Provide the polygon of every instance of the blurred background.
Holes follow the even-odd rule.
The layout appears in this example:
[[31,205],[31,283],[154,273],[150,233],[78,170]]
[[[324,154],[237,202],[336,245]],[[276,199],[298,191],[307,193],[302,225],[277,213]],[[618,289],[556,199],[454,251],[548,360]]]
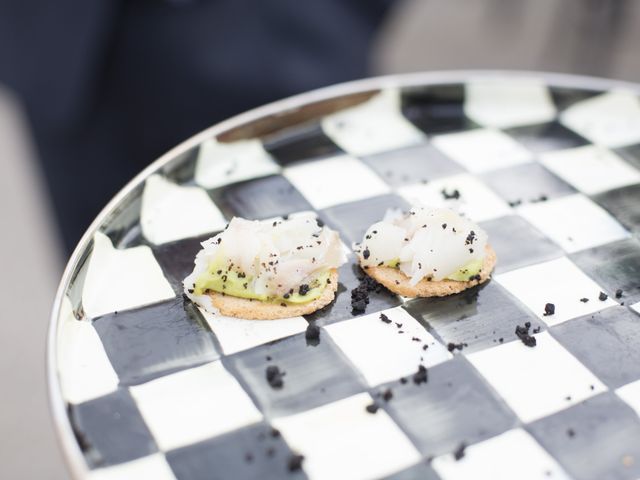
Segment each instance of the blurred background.
[[0,377],[3,402],[0,411],[0,479],[68,478],[54,436],[47,405],[44,357],[48,317],[56,285],[69,252],[102,206],[137,172],[168,149],[210,125],[255,106],[318,87],[371,75],[451,69],[492,68],[565,72],[640,81],[640,2],[627,0],[325,0],[316,3],[297,0],[81,0],[0,0],[0,220],[3,224],[0,239],[2,321],[0,339]]

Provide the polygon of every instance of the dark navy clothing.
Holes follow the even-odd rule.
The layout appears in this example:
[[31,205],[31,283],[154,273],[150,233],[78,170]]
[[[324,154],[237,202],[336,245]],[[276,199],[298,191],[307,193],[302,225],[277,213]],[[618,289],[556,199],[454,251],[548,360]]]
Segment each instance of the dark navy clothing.
[[0,0],[0,81],[14,91],[22,101],[31,125],[66,246],[72,248],[95,215],[121,187],[148,163],[179,142],[222,119],[267,102],[321,86],[366,76],[371,40],[393,0],[128,0]]

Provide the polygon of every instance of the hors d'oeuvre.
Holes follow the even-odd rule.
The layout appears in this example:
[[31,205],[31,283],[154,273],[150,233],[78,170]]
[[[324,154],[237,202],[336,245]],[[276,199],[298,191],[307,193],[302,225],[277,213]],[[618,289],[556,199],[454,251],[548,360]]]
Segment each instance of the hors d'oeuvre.
[[389,211],[383,220],[369,227],[361,243],[354,247],[361,266],[366,273],[393,292],[408,297],[423,297],[444,296],[460,292],[468,288],[487,281],[496,263],[496,254],[487,241],[487,234],[474,223],[450,210],[441,208],[413,207],[408,213]]
[[325,226],[320,227],[313,214],[300,214],[286,220],[254,221],[234,217],[224,231],[205,241],[196,257],[194,270],[184,281],[185,294],[206,310],[229,316],[248,319],[277,319],[313,313],[333,301],[338,283],[338,268],[347,261],[338,233]]

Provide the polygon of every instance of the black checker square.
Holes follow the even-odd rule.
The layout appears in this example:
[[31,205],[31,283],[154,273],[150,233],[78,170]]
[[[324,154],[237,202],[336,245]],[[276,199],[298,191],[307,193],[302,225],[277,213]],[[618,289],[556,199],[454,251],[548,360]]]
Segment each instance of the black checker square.
[[535,153],[540,153],[550,151],[579,147],[589,144],[590,142],[574,132],[565,127],[557,121],[551,121],[553,122],[510,128],[503,131],[508,134],[528,149]]
[[402,93],[401,106],[404,116],[416,126],[428,135],[432,135],[467,130],[478,126],[464,114],[465,88],[463,84],[442,84],[423,87],[407,88]]
[[601,380],[611,388],[615,389],[633,381],[640,379],[640,317],[625,307],[619,306],[614,306],[589,315],[560,324],[551,329],[552,334],[559,340],[561,344],[575,356]]
[[339,268],[339,282],[335,300],[325,307],[309,315],[305,315],[306,319],[320,326],[329,324],[363,315],[377,312],[398,306],[402,303],[400,297],[379,284],[368,292],[367,298],[368,302],[365,311],[355,311],[352,307],[352,291],[360,286],[363,280],[368,278],[358,264],[354,255],[350,255],[348,262]]
[[214,335],[193,303],[180,296],[175,299],[140,308],[105,315],[96,319],[93,324],[103,344],[108,357],[123,385],[136,385],[173,372],[203,364],[220,358]]
[[640,420],[635,412],[612,392],[606,392],[567,409],[529,424],[527,428],[541,445],[556,459],[572,478],[583,480],[626,479],[634,480],[640,477]]
[[280,175],[273,175],[236,183],[210,192],[211,197],[226,217],[231,218],[235,216],[251,219],[263,219],[287,215],[291,213],[313,209],[309,203],[286,178]]
[[373,155],[361,157],[362,161],[372,168],[385,182],[394,187],[423,182],[460,173],[466,171],[458,164],[451,160],[431,144],[426,142],[417,145]]
[[[268,417],[284,416],[302,412],[365,391],[364,381],[349,364],[338,347],[334,345],[328,335],[322,335],[319,344],[308,345],[303,333],[233,355],[224,359],[225,366],[239,379],[264,414]],[[284,373],[282,388],[272,387],[267,380],[266,370],[270,366],[274,366]]]
[[578,89],[571,87],[549,86],[550,95],[559,112],[561,112],[577,103],[601,94],[601,91],[585,89]]
[[195,256],[201,248],[201,243],[206,240],[212,237],[219,232],[212,232],[202,236],[180,240],[151,247],[155,257],[162,269],[165,276],[178,296],[184,293],[183,279],[193,271]]
[[69,406],[69,416],[74,433],[90,467],[106,467],[134,460],[156,452],[158,448],[135,403],[127,389],[120,388],[114,392],[80,404]]
[[640,170],[640,144],[635,144],[630,146],[618,148],[613,150],[616,154],[622,158],[628,163],[632,165],[636,168]]
[[593,196],[592,199],[597,203],[604,208],[624,226],[633,233],[636,237],[640,237],[640,201],[640,184],[637,184],[612,190]]
[[285,129],[262,140],[265,149],[274,159],[278,163],[282,166],[287,166],[298,161],[317,159],[319,158],[344,154],[345,152],[326,135],[319,123],[312,123]]
[[483,222],[479,224],[488,234],[490,244],[497,253],[497,262],[494,273],[501,273],[553,259],[563,256],[563,250],[555,243],[521,217],[517,215],[511,215]]
[[392,399],[382,405],[407,434],[419,451],[427,457],[451,453],[463,442],[470,445],[504,432],[515,426],[518,420],[515,415],[493,391],[463,356],[455,358],[428,369],[428,381],[422,384],[393,382],[380,388],[391,388],[393,395]]
[[178,480],[225,480],[231,478],[235,480],[250,480],[259,478],[265,480],[286,478],[297,479],[307,478],[303,470],[289,471],[288,464],[293,453],[280,434],[266,423],[262,422],[191,445],[167,452],[166,458]]
[[431,332],[441,339],[444,344],[463,344],[463,353],[470,353],[488,348],[517,339],[515,334],[516,326],[531,322],[531,329],[545,329],[544,325],[502,287],[495,282],[489,282],[455,295],[411,300],[405,305],[405,309]]
[[401,197],[394,194],[388,194],[342,204],[322,210],[318,216],[331,227],[339,231],[341,235],[341,239],[349,246],[354,242],[361,242],[366,231],[372,224],[381,221],[389,209],[399,209],[407,212],[411,206]]
[[552,199],[575,193],[575,189],[538,163],[528,163],[489,172],[479,176],[486,184],[508,203],[513,206],[526,203],[539,201],[543,199]]
[[640,301],[640,240],[631,238],[607,244],[570,255],[571,260],[600,285],[608,295],[614,297],[617,290],[622,290],[621,296],[617,301],[625,302],[625,304],[631,304]]

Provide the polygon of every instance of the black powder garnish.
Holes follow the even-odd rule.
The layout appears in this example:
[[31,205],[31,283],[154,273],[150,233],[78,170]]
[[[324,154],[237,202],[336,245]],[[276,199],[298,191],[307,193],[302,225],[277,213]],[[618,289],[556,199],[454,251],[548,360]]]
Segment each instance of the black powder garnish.
[[620,298],[622,297],[623,291],[622,289],[617,289],[615,292],[615,298],[619,299]]
[[275,428],[272,427],[270,432],[270,436],[273,438],[276,438],[280,436],[281,435],[280,431]]
[[382,313],[380,315],[380,320],[385,323],[390,325],[391,321],[388,317],[388,316]]
[[422,383],[427,383],[428,377],[427,373],[427,369],[422,365],[418,365],[418,370],[413,376],[413,382],[417,385],[421,384]]
[[531,326],[530,322],[526,322],[524,326],[516,326],[515,333],[518,338],[522,341],[522,343],[529,347],[535,347],[537,343],[536,338],[529,334],[530,326]]
[[417,342],[421,342],[421,339],[417,337],[412,337],[412,341]]
[[376,293],[381,293],[387,291],[385,287],[367,275],[363,275],[359,280],[359,285],[355,288],[351,290],[351,299],[352,315],[358,315],[366,311],[366,307],[369,303],[369,295],[371,292]]
[[302,296],[306,295],[309,292],[310,288],[308,284],[304,284],[300,285],[298,293]]
[[381,395],[383,399],[385,402],[389,402],[393,397],[393,393],[391,389],[389,388],[387,388]]
[[370,252],[368,248],[365,248],[362,253],[363,257],[365,260],[369,258],[370,256]]
[[265,374],[267,381],[272,388],[276,389],[280,389],[284,386],[283,378],[284,374],[285,376],[285,371],[280,371],[279,367],[272,365],[267,367]]
[[369,413],[374,414],[378,411],[380,407],[374,402],[375,403],[370,404],[366,406],[366,411]]
[[465,240],[465,245],[469,245],[473,244],[474,241],[476,236],[475,232],[472,229]]
[[599,294],[599,297],[598,297],[600,301],[606,301],[608,299],[608,295],[605,293],[601,291]]
[[584,297],[579,300],[583,303],[587,303],[589,300],[588,298]]
[[544,309],[544,316],[549,316],[554,315],[555,311],[555,305],[551,303],[546,303]]
[[307,346],[312,346],[314,347],[320,344],[320,329],[314,322],[310,322],[306,330],[305,335],[306,342]]
[[251,463],[253,460],[253,454],[249,453],[246,453],[244,458],[247,463]]
[[447,225],[446,223],[443,223],[442,226],[443,229],[446,229]]
[[445,190],[447,189],[442,189],[441,192],[442,195],[445,200],[454,199],[459,199],[461,195],[459,191],[460,190],[455,189],[450,193]]
[[523,200],[518,199],[517,200],[511,201],[508,202],[509,206],[511,207],[515,207],[521,205],[522,201]]
[[568,428],[570,429],[567,429],[567,434],[569,438],[573,438],[575,436],[575,432],[572,428]]
[[449,352],[452,352],[457,349],[457,350],[461,351],[464,347],[469,346],[465,343],[456,343],[450,342],[447,344],[447,348]]
[[401,377],[399,380],[401,384],[405,384],[407,383],[407,379],[405,377]]
[[304,456],[296,454],[293,454],[289,457],[287,465],[289,471],[292,472],[297,471],[301,469],[304,458]]
[[453,453],[454,458],[457,462],[458,461],[464,457],[465,455],[466,444],[462,441]]

